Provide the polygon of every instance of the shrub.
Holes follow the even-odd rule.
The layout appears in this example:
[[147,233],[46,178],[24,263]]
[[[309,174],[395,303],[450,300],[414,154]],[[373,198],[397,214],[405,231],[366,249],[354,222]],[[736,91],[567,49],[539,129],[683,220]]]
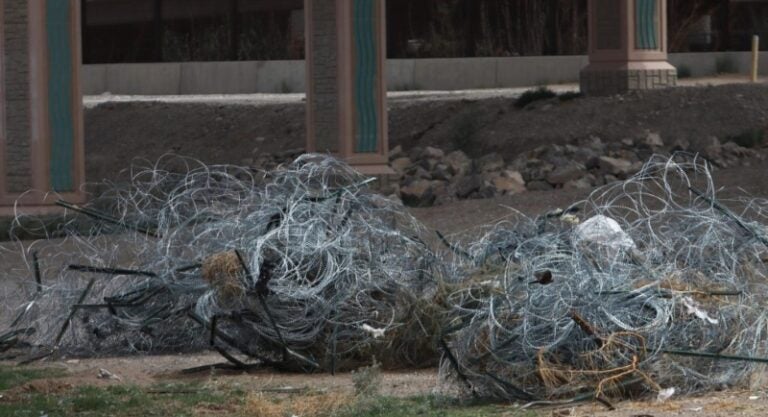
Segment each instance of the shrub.
[[715,69],[718,74],[729,74],[738,73],[738,69],[734,60],[729,56],[723,56],[717,58],[715,64]]
[[515,103],[515,107],[519,108],[523,108],[532,103],[537,101],[549,99],[557,97],[557,94],[545,87],[540,87],[533,90],[529,90],[525,92],[517,99]]
[[692,74],[690,67],[686,65],[680,65],[677,69],[677,77],[680,79],[691,78]]
[[756,148],[760,147],[764,144],[766,133],[763,129],[750,129],[741,133],[727,138],[727,141],[736,143],[736,144],[745,148]]

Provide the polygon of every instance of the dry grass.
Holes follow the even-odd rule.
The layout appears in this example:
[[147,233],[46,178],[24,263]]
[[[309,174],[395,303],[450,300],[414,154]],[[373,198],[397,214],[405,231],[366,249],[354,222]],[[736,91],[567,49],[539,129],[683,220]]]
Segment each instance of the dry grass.
[[352,406],[354,402],[354,397],[348,394],[336,392],[292,397],[280,399],[259,394],[250,395],[246,400],[244,408],[244,415],[251,417],[331,417]]
[[232,251],[227,252],[223,252],[210,256],[203,261],[202,272],[203,278],[214,288],[215,288],[220,296],[226,299],[231,299],[240,297],[244,295],[244,289],[242,281],[243,272],[242,267],[236,253]]

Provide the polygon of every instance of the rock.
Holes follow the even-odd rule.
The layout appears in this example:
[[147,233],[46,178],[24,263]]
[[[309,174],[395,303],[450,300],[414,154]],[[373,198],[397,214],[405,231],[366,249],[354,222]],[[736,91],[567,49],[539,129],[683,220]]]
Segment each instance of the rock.
[[447,182],[443,181],[432,181],[432,192],[435,198],[433,204],[436,205],[441,205],[453,202],[456,198],[454,191],[450,188]]
[[627,147],[633,147],[635,144],[633,139],[629,138],[625,138],[621,140],[622,145],[623,145]]
[[402,157],[405,156],[401,145],[397,145],[397,146],[390,150],[388,154],[388,159],[390,160],[394,160]]
[[706,158],[713,159],[719,158],[722,154],[722,145],[717,137],[712,136],[707,139],[703,145],[703,151],[702,153]]
[[448,167],[452,175],[457,176],[462,176],[467,174],[471,171],[472,163],[471,159],[463,152],[458,150],[450,153],[444,157],[443,161]]
[[648,131],[643,139],[642,144],[652,149],[662,148],[665,145],[661,137],[658,133]]
[[447,164],[442,163],[438,163],[434,168],[431,173],[433,179],[438,180],[446,181],[450,180],[453,176],[450,169]]
[[570,181],[575,181],[583,177],[586,173],[585,169],[583,166],[571,163],[557,168],[546,176],[546,181],[553,185],[559,185],[564,184]]
[[527,183],[527,189],[530,191],[548,191],[553,189],[552,185],[545,181],[539,180],[535,180]]
[[418,165],[428,171],[433,171],[436,166],[439,162],[437,159],[429,158],[424,158],[426,159],[421,159],[418,163]]
[[430,172],[421,166],[415,166],[410,168],[407,172],[410,176],[412,176],[418,179],[424,179],[431,180],[432,176]]
[[421,154],[421,157],[425,159],[432,159],[441,160],[445,155],[444,151],[440,149],[433,147],[429,146],[425,148]]
[[475,161],[479,172],[486,172],[499,171],[505,168],[505,164],[504,160],[502,156],[496,153],[492,153],[484,156]]
[[586,176],[576,180],[572,180],[567,182],[563,185],[563,189],[568,190],[579,190],[588,189],[592,188],[595,178],[592,176]]
[[421,157],[422,154],[424,150],[422,147],[414,147],[409,151],[408,156],[412,161],[418,161]]
[[402,188],[401,187],[400,196],[404,204],[415,207],[426,207],[432,205],[435,199],[432,187],[432,181],[426,180],[417,180]]
[[607,156],[603,156],[599,158],[599,163],[600,169],[604,172],[617,176],[628,176],[632,169],[632,163],[624,159],[613,158]]
[[493,179],[492,182],[493,187],[500,193],[507,194],[516,194],[524,192],[527,190],[521,174],[517,173],[517,177],[511,178],[504,176],[500,176]]
[[484,186],[484,182],[481,176],[477,175],[469,175],[459,178],[456,182],[454,186],[456,191],[456,195],[460,198],[467,198],[474,193],[480,190]]
[[690,146],[690,142],[687,140],[683,138],[678,138],[673,142],[671,150],[674,151],[685,151],[689,150]]
[[619,181],[619,180],[616,176],[609,174],[608,174],[604,176],[604,180],[605,184],[609,184],[614,183]]
[[401,157],[391,161],[390,164],[391,168],[401,175],[409,169],[413,164],[411,159],[407,157]]
[[247,167],[254,166],[255,162],[254,158],[243,158],[241,161],[241,165]]
[[595,156],[587,160],[585,164],[586,169],[591,170],[599,169],[600,167],[600,160],[599,156]]

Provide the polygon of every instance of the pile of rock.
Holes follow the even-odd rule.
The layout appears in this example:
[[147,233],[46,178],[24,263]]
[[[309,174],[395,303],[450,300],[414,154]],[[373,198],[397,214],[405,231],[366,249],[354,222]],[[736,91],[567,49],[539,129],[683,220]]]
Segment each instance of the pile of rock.
[[641,137],[606,143],[594,136],[565,145],[543,145],[506,162],[499,154],[489,154],[473,160],[461,151],[445,152],[434,147],[414,148],[406,152],[399,145],[390,154],[390,164],[394,171],[396,180],[388,191],[400,197],[406,205],[423,207],[443,204],[460,199],[487,198],[530,191],[543,191],[555,189],[587,189],[626,179],[638,171],[653,154],[669,154],[676,151],[686,151],[698,153],[712,162],[714,166],[723,168],[745,163],[750,158],[761,157],[761,153],[730,142],[723,144],[716,138],[711,138],[694,150],[688,142],[680,140],[668,146],[657,133],[648,132]]
[[[647,132],[639,137],[607,142],[593,136],[564,145],[542,145],[507,162],[501,155],[493,153],[474,159],[459,150],[449,152],[433,147],[415,147],[406,151],[398,145],[389,154],[390,165],[396,174],[383,186],[382,192],[401,199],[406,205],[420,207],[439,205],[462,199],[479,199],[526,192],[559,189],[588,189],[626,179],[638,171],[653,154],[669,154],[676,151],[694,152],[709,160],[716,167],[724,168],[746,164],[750,158],[764,157],[762,153],[740,146],[733,142],[721,143],[715,136],[694,147],[682,139],[666,145],[658,133]],[[303,153],[304,149],[293,149],[270,155],[262,154],[256,159],[243,160],[244,164],[263,170],[271,170],[294,159]]]

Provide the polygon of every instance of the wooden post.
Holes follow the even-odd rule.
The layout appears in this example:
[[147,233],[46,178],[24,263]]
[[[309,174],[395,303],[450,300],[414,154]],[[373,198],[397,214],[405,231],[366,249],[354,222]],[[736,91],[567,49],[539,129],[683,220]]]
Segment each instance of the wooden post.
[[752,57],[751,80],[753,82],[757,82],[758,80],[759,51],[759,36],[755,34],[752,38]]

